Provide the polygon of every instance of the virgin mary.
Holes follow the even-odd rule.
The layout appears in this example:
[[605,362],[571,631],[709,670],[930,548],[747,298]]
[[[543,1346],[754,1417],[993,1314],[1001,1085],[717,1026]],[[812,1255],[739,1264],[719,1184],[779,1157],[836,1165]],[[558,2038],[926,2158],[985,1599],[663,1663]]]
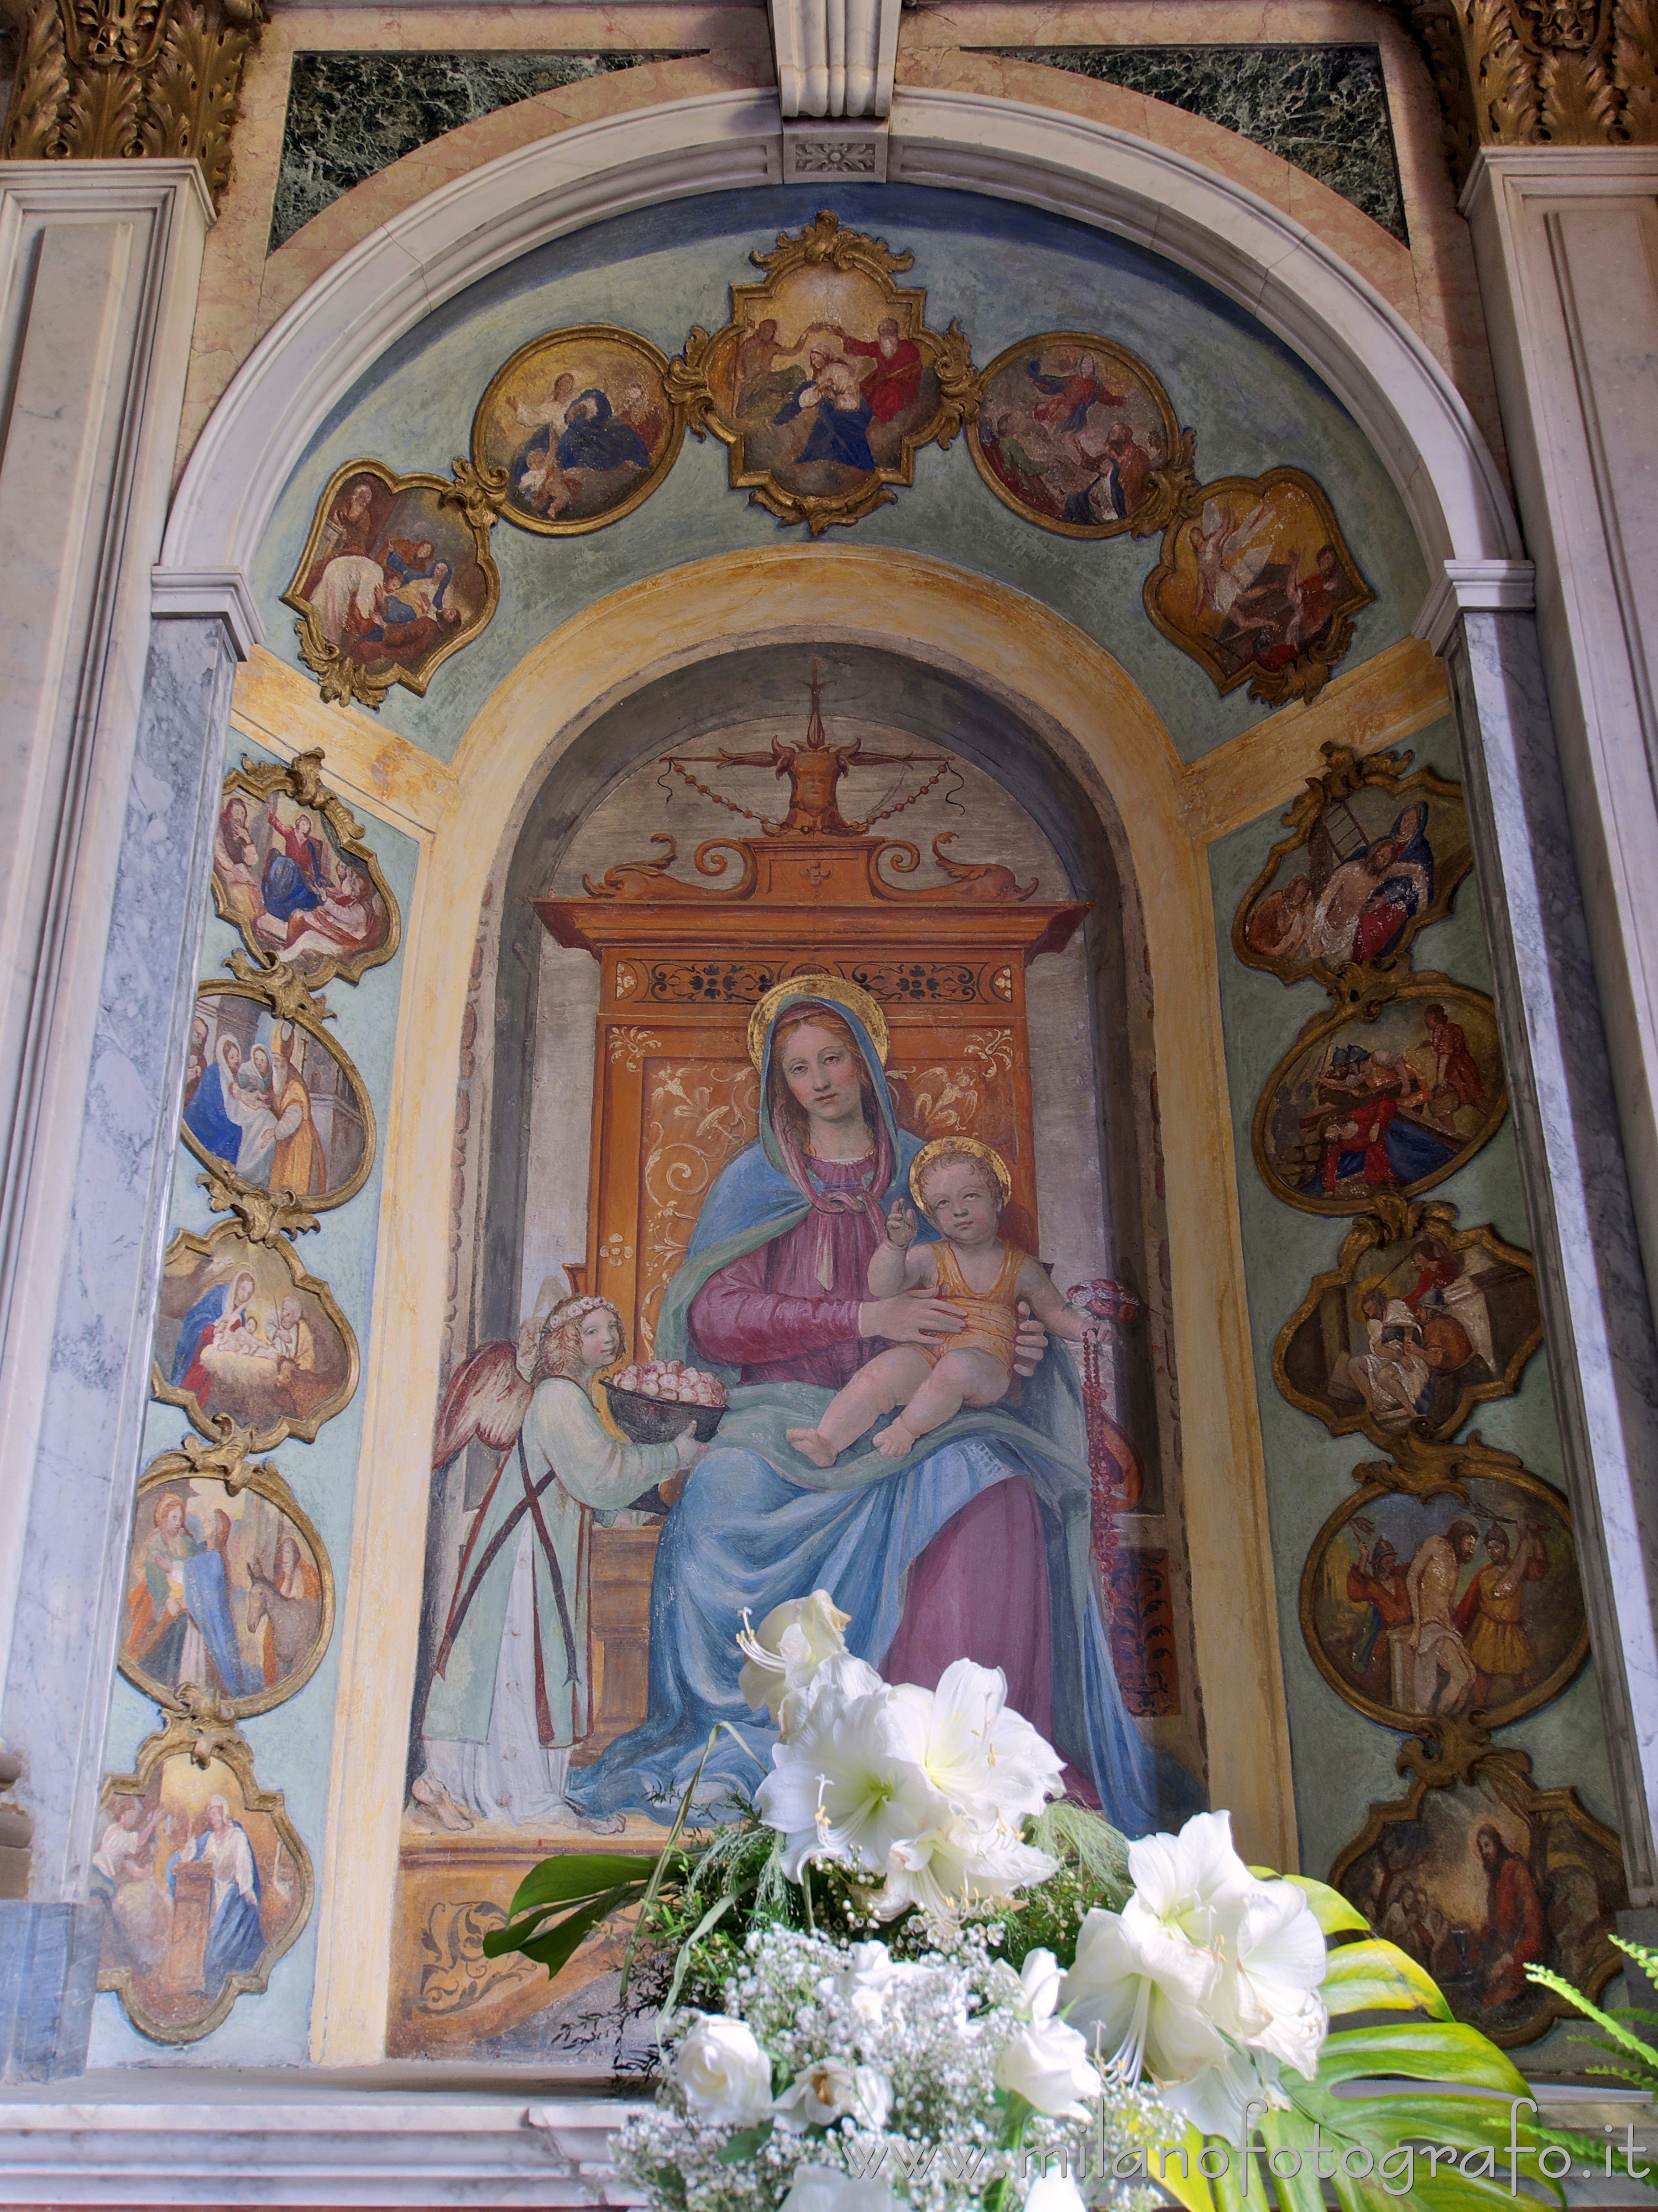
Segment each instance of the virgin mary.
[[884,1078],[886,1022],[870,995],[836,976],[810,975],[774,989],[756,1006],[749,1042],[761,1076],[760,1135],[716,1179],[659,1313],[655,1352],[717,1370],[731,1387],[731,1409],[664,1527],[652,1586],[648,1717],[589,1767],[570,1771],[568,1797],[590,1817],[636,1810],[666,1820],[720,1722],[728,1725],[707,1758],[701,1794],[751,1787],[774,1738],[738,1693],[736,1634],[780,1602],[823,1587],[848,1616],[847,1646],[892,1680],[933,1686],[945,1667],[963,1656],[1005,1673],[1010,1703],[1053,1741],[1070,1764],[1072,1793],[1094,1798],[1131,1835],[1168,1824],[1199,1801],[1193,1778],[1145,1745],[1123,1708],[1090,1555],[1090,1492],[1078,1378],[1062,1353],[1043,1359],[1041,1328],[1026,1325],[1021,1401],[962,1413],[896,1464],[860,1438],[821,1471],[787,1444],[786,1428],[813,1425],[832,1392],[886,1342],[939,1342],[963,1324],[960,1311],[925,1295],[870,1299],[866,1266],[922,1140],[899,1127]]

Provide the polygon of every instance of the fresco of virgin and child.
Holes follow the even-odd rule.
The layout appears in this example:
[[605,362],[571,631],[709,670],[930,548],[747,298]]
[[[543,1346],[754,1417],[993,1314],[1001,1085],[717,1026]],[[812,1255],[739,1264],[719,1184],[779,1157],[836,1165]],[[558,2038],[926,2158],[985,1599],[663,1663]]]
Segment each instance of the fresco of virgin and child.
[[[1023,1378],[1019,1397],[957,1412],[895,1460],[863,1433],[821,1468],[788,1441],[788,1430],[814,1427],[835,1394],[885,1345],[940,1346],[963,1319],[941,1296],[872,1297],[868,1272],[923,1140],[899,1126],[884,1072],[886,1024],[873,999],[842,978],[811,976],[771,991],[757,1015],[761,1131],[714,1182],[657,1321],[654,1352],[725,1376],[731,1404],[711,1447],[681,1446],[690,1473],[662,1529],[650,1600],[648,1714],[590,1765],[547,1778],[580,1821],[597,1825],[629,1814],[666,1820],[720,1722],[729,1725],[704,1768],[703,1794],[747,1788],[773,1733],[738,1694],[733,1628],[819,1586],[848,1614],[847,1646],[894,1680],[930,1685],[961,1656],[1005,1671],[1010,1702],[1061,1748],[1072,1794],[1097,1802],[1131,1834],[1176,1821],[1198,1796],[1188,1775],[1145,1745],[1124,1709],[1090,1567],[1089,1480],[1078,1374],[1069,1354],[1027,1320],[1013,1355]],[[581,1731],[558,1724],[574,1674],[562,1658],[555,1590],[525,1588],[525,1617],[540,1621],[538,1681],[503,1699],[512,1601],[511,1542],[496,1544],[495,1588],[475,1596],[462,1670],[475,1695],[453,1680],[457,1654],[442,1652],[426,1708],[427,1802],[440,1813],[504,1817],[474,1781],[498,1760],[515,1702],[527,1737],[542,1697],[562,1745]],[[502,1516],[554,1466],[578,1498],[617,1506],[670,1474],[671,1448],[629,1447],[629,1465],[577,1394],[591,1388],[579,1349],[557,1377],[540,1380],[504,1345],[491,1444],[522,1424],[521,1483],[507,1461],[468,1539],[449,1613]],[[527,1510],[517,1541],[534,1545]]]

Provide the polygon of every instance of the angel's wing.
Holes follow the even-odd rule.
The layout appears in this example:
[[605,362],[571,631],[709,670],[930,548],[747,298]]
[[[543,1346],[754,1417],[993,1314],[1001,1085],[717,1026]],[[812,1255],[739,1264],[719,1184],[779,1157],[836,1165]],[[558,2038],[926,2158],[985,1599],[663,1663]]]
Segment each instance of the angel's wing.
[[440,1407],[434,1441],[432,1465],[434,1473],[446,1466],[467,1444],[477,1439],[491,1451],[505,1452],[517,1441],[532,1394],[532,1386],[520,1375],[511,1341],[486,1343],[470,1356],[452,1377]]
[[1258,501],[1227,534],[1222,556],[1230,575],[1243,586],[1252,582],[1271,557],[1272,544],[1272,518],[1266,501]]

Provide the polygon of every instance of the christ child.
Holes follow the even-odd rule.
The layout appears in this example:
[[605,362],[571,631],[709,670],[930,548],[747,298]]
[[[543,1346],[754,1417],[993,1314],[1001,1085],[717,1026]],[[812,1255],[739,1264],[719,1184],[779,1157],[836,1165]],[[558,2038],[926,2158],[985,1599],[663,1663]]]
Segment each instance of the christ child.
[[865,1364],[834,1398],[814,1428],[787,1429],[788,1443],[815,1465],[826,1468],[884,1413],[900,1407],[899,1416],[874,1441],[876,1449],[896,1460],[966,1407],[987,1407],[1000,1401],[1009,1389],[1022,1300],[1048,1331],[1077,1343],[1099,1331],[1067,1305],[1037,1260],[999,1236],[1000,1216],[1011,1188],[1007,1169],[995,1151],[975,1139],[946,1136],[923,1146],[911,1166],[908,1186],[916,1206],[941,1234],[938,1242],[917,1243],[916,1212],[899,1200],[888,1215],[885,1238],[868,1262],[868,1287],[872,1299],[910,1293],[945,1300],[965,1315],[965,1327],[938,1344],[894,1344]]

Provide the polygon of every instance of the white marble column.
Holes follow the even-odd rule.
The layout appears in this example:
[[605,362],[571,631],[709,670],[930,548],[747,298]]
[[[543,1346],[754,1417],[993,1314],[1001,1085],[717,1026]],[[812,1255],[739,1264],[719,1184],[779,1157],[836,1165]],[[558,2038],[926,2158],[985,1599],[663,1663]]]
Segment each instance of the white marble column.
[[153,621],[151,573],[161,541],[210,203],[195,164],[149,161],[0,165],[0,369],[11,398],[0,459],[0,538],[14,589],[0,650],[0,759],[9,804],[0,813],[0,1125],[7,1175],[0,1195],[0,1422],[7,1462],[0,1493],[0,1735],[22,1761],[15,1796],[32,1820],[27,1898],[0,1904],[0,2072],[35,2075],[74,2069],[83,2049],[98,1929],[85,1899],[112,1678],[125,1538],[143,1410],[182,1069],[237,635],[236,609],[167,605],[176,619]]
[[1561,1429],[1632,1899],[1639,1905],[1658,1902],[1658,1352],[1585,907],[1531,599],[1528,563],[1450,563],[1418,628],[1448,663],[1499,1018],[1546,1331],[1547,1353]]

